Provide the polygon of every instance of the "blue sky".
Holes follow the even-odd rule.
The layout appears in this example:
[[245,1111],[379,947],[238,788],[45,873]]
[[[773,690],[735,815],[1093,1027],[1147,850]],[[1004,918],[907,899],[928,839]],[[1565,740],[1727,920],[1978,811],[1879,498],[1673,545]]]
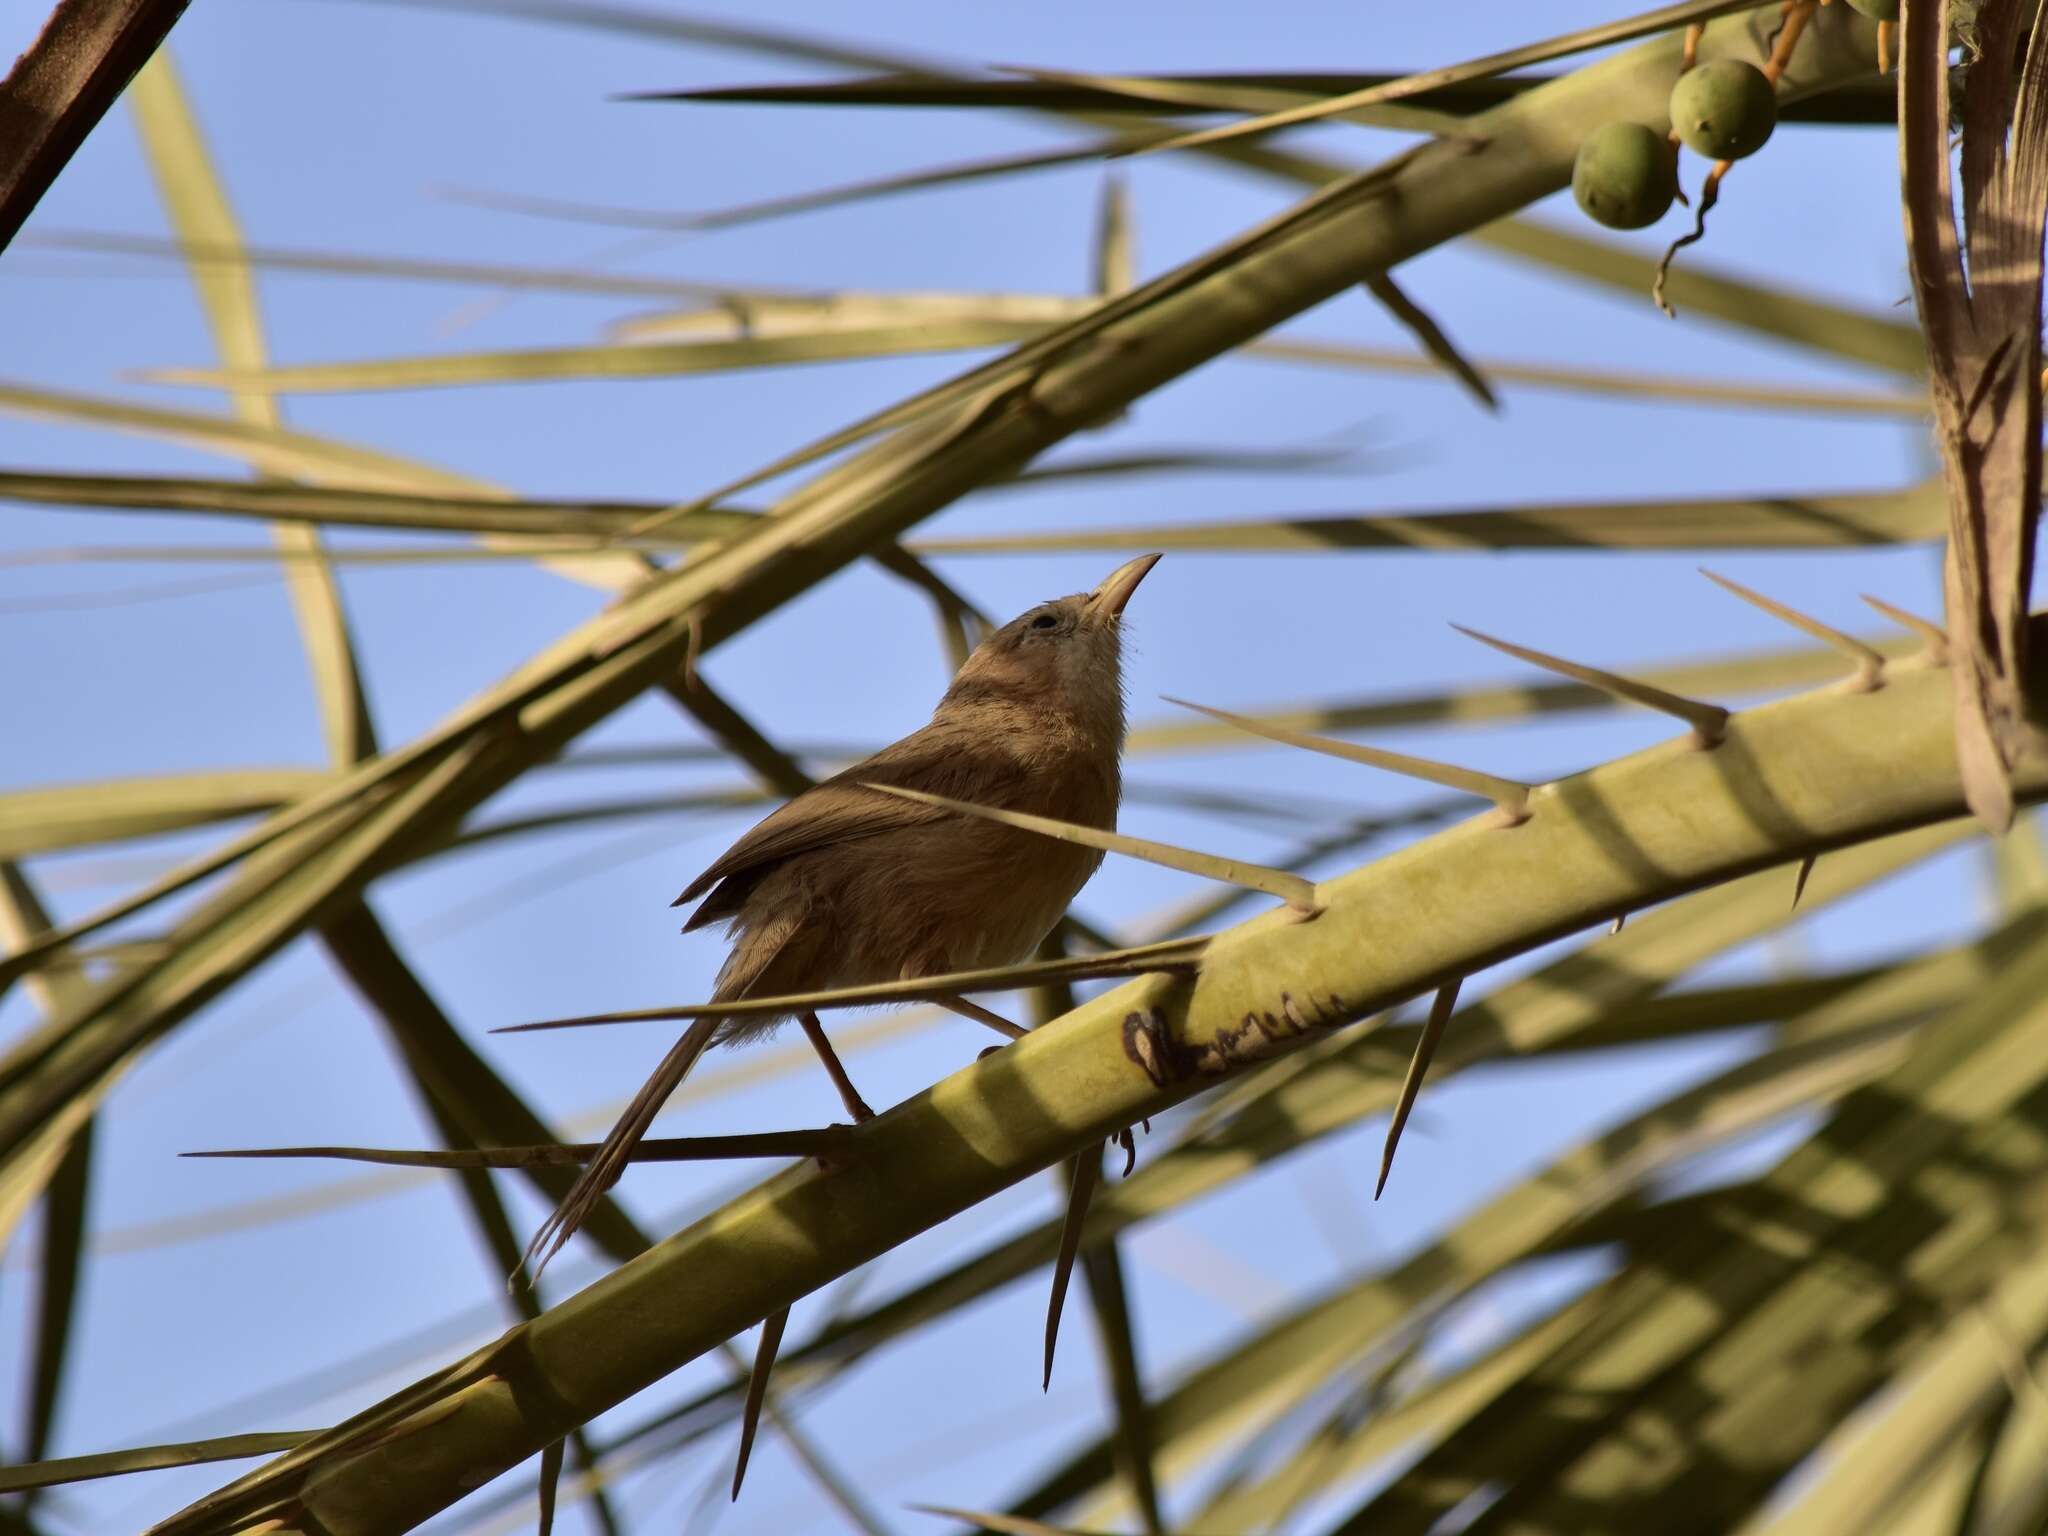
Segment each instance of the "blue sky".
[[[651,209],[704,210],[920,166],[1064,143],[1058,128],[998,114],[622,103],[618,93],[813,75],[788,62],[546,25],[343,0],[210,0],[179,23],[172,48],[251,242],[313,249],[615,269],[730,284],[1081,293],[1103,171],[1086,165],[674,240],[619,261],[617,232],[484,210],[449,189],[515,192]],[[179,1031],[129,1076],[104,1113],[91,1265],[58,1452],[331,1421],[500,1327],[502,1296],[451,1183],[307,1167],[177,1163],[178,1150],[276,1141],[423,1145],[429,1135],[377,1027],[314,948],[299,944]],[[1493,417],[1445,382],[1224,359],[1146,400],[1117,428],[1057,452],[1358,443],[1359,462],[1323,475],[1170,476],[971,495],[922,531],[963,534],[1202,518],[1503,505],[1550,499],[1888,489],[1927,472],[1921,427],[1895,419],[1791,416],[1511,389]],[[1785,631],[1701,581],[1687,554],[1170,556],[1133,602],[1132,712],[1157,719],[1166,693],[1231,707],[1430,690],[1518,675],[1447,627],[1455,619],[1577,658],[1620,665],[1785,644]],[[263,578],[196,595],[137,591],[210,575],[201,567],[24,564],[56,546],[258,542],[247,524],[0,507],[0,789],[170,771],[321,763],[318,723],[282,586]],[[1520,1169],[1713,1059],[1695,1046],[1610,1062],[1473,1074],[1426,1099],[1387,1200],[1368,1205],[1381,1126],[1335,1138],[1127,1240],[1145,1367],[1155,1382],[1302,1291],[1405,1248]],[[398,875],[372,893],[402,948],[463,1028],[701,997],[722,951],[709,934],[678,938],[668,900],[746,824],[727,814],[521,838]],[[966,364],[928,357],[659,380],[304,397],[287,402],[289,423],[542,495],[686,499]],[[855,8],[772,0],[746,19],[960,61],[1110,71],[1422,68],[1605,18],[1608,9],[1560,1],[1462,12],[1454,35],[1431,7],[881,3]],[[1050,1396],[1036,1388],[1042,1275],[849,1375],[802,1410],[803,1425],[901,1531],[934,1528],[910,1501],[990,1506],[1102,1422],[1104,1397],[1078,1302]],[[35,386],[206,410],[218,396],[134,382],[133,369],[212,360],[200,311],[177,268],[39,248],[38,233],[165,230],[126,112],[103,123],[0,264],[1,374]],[[708,676],[778,742],[881,742],[919,723],[946,679],[923,601],[867,566],[828,581],[708,659]],[[1858,390],[1898,383],[1455,247],[1403,267],[1401,281],[1474,356]],[[603,594],[531,567],[452,564],[350,569],[343,580],[381,737],[399,744],[597,609]],[[1698,260],[1886,310],[1904,300],[1894,146],[1884,130],[1789,129],[1730,181]],[[588,342],[634,302],[269,274],[259,284],[273,355],[301,361]],[[1829,912],[1744,966],[1843,961],[1969,928],[1983,896],[1975,850]],[[1287,204],[1289,191],[1175,157],[1128,166],[1142,274],[1162,271]],[[659,1028],[488,1040],[488,1054],[551,1117],[603,1119],[666,1047]],[[1862,631],[1861,591],[1936,611],[1935,557],[1912,550],[1716,557],[1725,573]],[[1524,777],[1550,777],[1662,738],[1665,722],[1632,714],[1381,738]],[[1133,785],[1260,787],[1375,810],[1414,803],[1413,787],[1305,755],[1245,750],[1130,763]],[[0,415],[0,465],[104,472],[239,473],[170,445]],[[872,1299],[1056,1209],[1042,1178],[890,1255],[863,1284]],[[996,615],[1093,583],[1117,556],[946,557],[944,573]],[[74,1489],[49,1506],[57,1530],[129,1530],[225,1479],[201,1468]],[[822,1074],[807,1070],[700,1103],[670,1125],[752,1130],[830,1119],[837,1105]],[[813,1484],[769,1435],[725,1531],[839,1528]],[[849,1066],[878,1107],[968,1060],[984,1041],[963,1022],[853,1055]],[[731,770],[659,766],[539,774],[492,811],[734,782]],[[90,911],[193,839],[42,860],[33,873],[63,913]],[[730,1467],[727,1435],[629,1479],[623,1507],[669,1530]],[[1198,889],[1188,878],[1112,859],[1079,904],[1098,923],[1121,926]],[[736,1168],[636,1171],[622,1193],[659,1231],[746,1175]],[[1290,837],[1133,801],[1127,831],[1272,858]],[[1289,335],[1405,346],[1369,298],[1353,293],[1299,319]],[[672,706],[645,700],[595,731],[585,747],[679,746],[697,735]],[[291,1384],[453,1319],[441,1340],[323,1396]],[[24,1336],[32,1229],[0,1268],[0,1340]],[[18,1446],[20,1354],[0,1348],[0,1446]],[[1362,163],[1397,141],[1348,127],[1300,140]],[[621,1412],[620,1422],[713,1378],[704,1361]],[[0,13],[0,52],[25,45],[39,5]],[[0,1042],[32,1021],[19,993],[0,1005]],[[1678,230],[1677,216],[1629,242],[1651,252]],[[1535,214],[1584,229],[1562,196]]]

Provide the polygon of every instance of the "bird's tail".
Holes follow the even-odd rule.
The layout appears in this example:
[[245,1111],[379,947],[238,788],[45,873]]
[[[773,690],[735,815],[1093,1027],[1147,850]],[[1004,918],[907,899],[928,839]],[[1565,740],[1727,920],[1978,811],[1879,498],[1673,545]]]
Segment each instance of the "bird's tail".
[[723,1018],[712,1015],[695,1021],[676,1043],[625,1110],[605,1140],[553,1212],[534,1235],[522,1258],[532,1284],[620,1176],[633,1150],[673,1091],[680,1085],[711,1042]]

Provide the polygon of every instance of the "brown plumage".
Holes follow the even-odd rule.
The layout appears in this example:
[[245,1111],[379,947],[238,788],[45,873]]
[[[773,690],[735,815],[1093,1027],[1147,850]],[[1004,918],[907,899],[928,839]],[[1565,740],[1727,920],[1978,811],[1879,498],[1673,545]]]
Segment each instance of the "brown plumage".
[[[1116,823],[1124,726],[1120,631],[1122,607],[1159,556],[1148,554],[1117,569],[1094,591],[1041,604],[989,636],[964,663],[925,727],[797,796],[760,822],[684,890],[676,905],[702,899],[683,931],[724,921],[733,944],[710,1001],[776,996],[1013,963],[1030,956],[1102,860],[1098,852],[867,790],[863,783],[887,784],[1108,829]],[[619,1175],[654,1116],[708,1046],[753,1039],[778,1027],[787,1016],[748,1016],[697,1020],[672,1048],[526,1251],[535,1276]],[[812,1014],[798,1015],[855,1118],[868,1117]]]

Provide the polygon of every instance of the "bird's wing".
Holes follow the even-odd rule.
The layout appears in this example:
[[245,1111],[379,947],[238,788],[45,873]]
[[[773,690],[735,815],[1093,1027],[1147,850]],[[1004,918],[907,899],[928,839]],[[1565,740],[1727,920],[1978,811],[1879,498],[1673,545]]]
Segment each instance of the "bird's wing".
[[[1015,797],[1023,766],[1005,756],[976,750],[957,733],[927,727],[796,796],[758,823],[684,890],[673,905],[686,905],[728,878],[763,875],[770,866],[795,855],[943,819],[953,813],[864,789],[865,782],[925,790],[958,799],[1001,805]],[[715,899],[692,918],[691,927],[729,913],[708,910],[737,905]]]

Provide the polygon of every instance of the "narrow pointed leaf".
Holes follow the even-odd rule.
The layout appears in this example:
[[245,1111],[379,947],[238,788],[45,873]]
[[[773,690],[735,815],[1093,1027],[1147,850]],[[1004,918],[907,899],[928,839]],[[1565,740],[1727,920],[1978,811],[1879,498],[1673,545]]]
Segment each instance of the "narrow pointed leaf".
[[925,326],[957,327],[1006,326],[1028,334],[1085,315],[1093,305],[1089,298],[1049,293],[853,289],[751,301],[737,312],[730,306],[701,306],[630,317],[611,325],[607,335],[615,342],[704,345],[751,339],[772,339],[797,343],[813,338],[876,333],[906,333]]
[[11,1493],[147,1471],[258,1457],[293,1448],[312,1437],[309,1430],[241,1434],[178,1444],[145,1447],[13,1466],[0,1466],[0,1493]]
[[304,795],[324,783],[327,776],[315,770],[235,770],[27,789],[0,794],[0,859],[144,837],[266,811]]
[[1374,1193],[1375,1201],[1383,1194],[1401,1136],[1428,1072],[1444,1029],[1456,1005],[1462,978],[1454,978],[1437,990],[1396,1101],[1387,1132]]
[[[263,428],[232,418],[154,407],[21,385],[0,384],[0,410],[32,418],[101,427],[155,438],[240,460],[278,474],[342,480],[358,486],[398,491],[417,490],[423,477],[420,466],[376,451],[288,430]],[[473,493],[475,484],[445,474],[436,488]]]
[[748,1385],[741,1421],[741,1433],[730,1493],[731,1500],[737,1501],[743,1483],[759,1424],[763,1404],[767,1396],[773,1367],[789,1317],[789,1309],[785,1307],[772,1313],[763,1321]]
[[22,245],[36,248],[128,255],[181,262],[194,266],[223,266],[318,275],[454,284],[524,291],[549,291],[683,301],[743,301],[769,291],[635,274],[575,268],[557,268],[284,248],[211,240],[180,240],[118,232],[39,229],[23,237]]
[[333,553],[282,549],[253,544],[207,545],[106,545],[51,547],[25,551],[0,558],[0,570],[84,564],[209,564],[270,566],[287,578],[297,567],[315,562],[328,567],[350,566],[380,568],[434,564],[505,563],[545,559],[560,562],[616,560],[620,545],[610,541],[568,546],[551,539],[525,541],[499,540],[487,547],[410,544],[390,546],[353,546]]
[[1841,652],[1856,664],[1858,682],[1863,686],[1875,686],[1885,663],[1885,657],[1869,645],[1762,594],[1703,568],[1702,573],[1722,588]]
[[1042,1391],[1049,1390],[1059,1328],[1071,1276],[1089,1206],[1100,1180],[1102,1154],[1100,1147],[1091,1147],[1076,1155],[1069,1165],[1069,1195],[1053,1270],[1044,1335]]
[[[1050,296],[878,295],[879,304],[854,303],[869,296],[841,295],[819,314],[800,319],[814,304],[791,304],[792,317],[779,323],[772,305],[759,328],[742,329],[722,310],[699,310],[627,325],[634,344],[431,355],[282,367],[244,374],[197,368],[159,368],[140,375],[153,382],[200,387],[259,387],[281,394],[419,389],[501,383],[636,379],[984,348],[1015,341],[1034,347],[1053,338],[1086,335],[1103,323],[1091,301]],[[1919,395],[1704,381],[1694,378],[1493,359],[1445,363],[1449,342],[1432,324],[1421,327],[1424,355],[1380,347],[1291,339],[1256,339],[1237,349],[1248,359],[1373,372],[1433,374],[1450,365],[1453,375],[1529,387],[1703,406],[1918,419],[1928,413]],[[963,398],[949,386],[850,431],[877,432]],[[678,327],[721,333],[704,340],[655,340]],[[1425,318],[1409,304],[1400,316],[1412,328]],[[751,480],[722,487],[713,500],[747,489]],[[631,530],[637,534],[668,529],[652,521]]]
[[361,362],[299,365],[246,374],[194,368],[149,369],[142,377],[152,382],[205,387],[257,385],[286,394],[410,389],[569,379],[637,379],[816,362],[986,348],[1029,338],[1044,329],[1040,323],[998,320],[821,331],[812,334],[732,338],[695,343],[650,343],[465,354],[440,354]]
[[123,1061],[92,1091],[74,1094],[0,1158],[0,1252],[4,1250],[34,1204],[57,1175],[74,1140],[89,1126],[97,1107],[129,1063]]
[[899,545],[877,555],[877,564],[931,599],[950,673],[957,673],[981,639],[994,631],[996,625],[931,567]]
[[40,1461],[49,1449],[73,1335],[87,1224],[95,1128],[89,1120],[71,1140],[44,1193],[43,1214],[38,1260],[33,1365],[31,1371],[25,1461]]
[[1452,625],[1462,633],[1508,655],[1606,691],[1615,696],[1673,716],[1689,724],[1702,745],[1716,745],[1725,735],[1730,716],[1726,708],[1683,697],[1649,683],[1573,662],[1493,637],[1461,625]]
[[784,797],[795,797],[812,787],[814,780],[796,760],[777,747],[693,667],[686,664],[683,673],[664,684],[664,692],[681,704],[729,756],[742,763],[765,788]]
[[[494,485],[427,465],[351,444],[230,418],[154,407],[0,382],[0,412],[92,426],[159,439],[239,460],[271,473],[393,492],[512,498]],[[621,553],[600,584],[611,588],[628,588],[644,579],[648,569],[641,558]],[[565,573],[588,584],[599,574],[587,560]]]
[[[1410,80],[1408,75],[1348,71],[1190,72],[1101,77],[1062,71],[1030,71],[1013,80],[907,71],[846,79],[731,86],[638,94],[634,99],[762,104],[1027,110],[1052,116],[1191,113],[1210,100],[1219,112],[1313,101]],[[1895,120],[1895,94],[1890,81],[1858,78],[1811,97],[1783,104],[1779,122],[1888,125]],[[1510,79],[1492,75],[1416,93],[1403,99],[1449,116],[1473,115],[1552,82],[1556,75],[1519,72]],[[1249,146],[1236,143],[1200,147],[1212,154],[1245,151]]]
[[1518,68],[1651,35],[1753,7],[1754,0],[1686,0],[1618,21],[1587,28],[1451,66],[1420,73],[1316,103],[1184,136],[1159,147],[1164,150],[1186,149],[1256,135],[1374,105],[1419,95],[1432,89],[1504,74]]
[[1132,229],[1128,183],[1121,177],[1113,174],[1105,180],[1098,211],[1091,287],[1098,295],[1112,295],[1134,286],[1136,281],[1135,239]]
[[1417,548],[1443,552],[1503,549],[1603,549],[1822,548],[1930,541],[1945,535],[1945,502],[1931,487],[1918,487],[1901,492],[1632,502],[1550,503],[1484,509],[1280,517],[1064,530],[1055,532],[926,537],[911,545],[920,553],[937,555],[1139,549],[1242,552]]
[[[1927,414],[1925,402],[1915,394],[1711,381],[1693,377],[1482,358],[1468,364],[1493,384],[1506,384],[1620,398],[1633,402],[1656,401],[1772,412],[1805,412],[1862,417],[1920,419]],[[1431,359],[1389,349],[1311,340],[1270,339],[1249,343],[1240,350],[1247,358],[1362,371],[1433,375],[1441,366]]]
[[1407,328],[1428,354],[1444,368],[1487,410],[1497,410],[1499,401],[1483,373],[1465,357],[1433,318],[1409,298],[1388,273],[1367,275],[1363,285],[1388,311]]
[[558,1489],[564,1459],[565,1441],[556,1440],[543,1450],[540,1458],[537,1531],[538,1536],[552,1536]]
[[[1260,114],[1318,104],[1295,93],[1221,82],[1214,77],[1192,80],[1178,80],[1154,76],[1108,75],[1037,67],[1020,71],[1033,81],[1099,97],[1107,108],[1115,112],[1127,107],[1160,107],[1191,112],[1228,111]],[[1464,132],[1463,121],[1456,115],[1435,111],[1421,105],[1381,103],[1362,103],[1341,113],[1345,120],[1367,126],[1433,137],[1456,137]],[[1136,155],[1171,148],[1189,136],[1185,130],[1171,130],[1139,142],[1118,153]]]
[[[595,1155],[600,1143],[550,1143],[524,1146],[469,1146],[424,1150],[339,1146],[306,1146],[227,1149],[185,1152],[184,1157],[218,1159],[314,1159],[343,1160],[394,1166],[466,1170],[578,1167]],[[809,1130],[679,1138],[646,1138],[627,1156],[630,1162],[660,1163],[745,1158],[855,1155],[850,1140],[854,1133],[849,1126],[830,1126]]]
[[[57,1116],[23,1163],[0,1174],[0,1252],[4,1252],[17,1216],[41,1191],[42,1223],[36,1261],[36,1280],[23,1461],[40,1462],[49,1449],[71,1349],[88,1224],[98,1094],[85,1094]],[[50,927],[50,918],[29,879],[12,863],[0,859],[0,940],[14,946]],[[49,977],[35,989],[46,1014],[75,1001],[83,986],[79,977]]]
[[[66,1187],[46,1216],[57,1230],[44,1233],[39,1292],[51,1324],[38,1344],[36,1380],[47,1381],[47,1398],[53,1401],[68,1336],[68,1318],[85,1236],[83,1220],[94,1113],[102,1095],[87,1092],[64,1104],[13,1156],[0,1161],[0,1254],[5,1254],[15,1230],[37,1199],[62,1181]],[[0,944],[17,950],[50,928],[50,917],[30,879],[8,858],[0,857]],[[46,1016],[76,1004],[86,987],[83,978],[73,971],[37,977],[29,990]],[[47,1401],[40,1419],[47,1435]],[[30,1459],[41,1452],[39,1439]]]
[[[1170,136],[1167,129],[1135,129],[1069,148],[995,156],[841,184],[801,193],[692,212],[664,212],[468,188],[449,189],[448,195],[456,202],[502,211],[613,227],[694,232],[731,228],[906,193],[1041,170],[1095,162],[1147,146]],[[696,93],[656,93],[636,95],[639,100],[687,99]]]
[[983,1531],[995,1533],[999,1536],[1105,1536],[1105,1533],[1052,1526],[1039,1521],[994,1512],[974,1511],[955,1507],[919,1504],[911,1506],[916,1511],[963,1522]]
[[[1139,1364],[1127,1285],[1117,1243],[1109,1241],[1083,1249],[1080,1260],[1101,1342],[1115,1416],[1115,1435],[1118,1465],[1148,1536],[1163,1536],[1166,1531],[1154,1469],[1154,1448],[1150,1409]],[[1131,1131],[1122,1132],[1128,1156]]]
[[1924,653],[1932,665],[1947,665],[1949,653],[1949,645],[1946,631],[1935,623],[1868,594],[1862,594],[1863,601],[1880,613],[1890,618],[1923,641]]
[[[395,528],[425,532],[604,537],[617,533],[624,524],[659,509],[656,503],[615,501],[525,501],[451,491],[380,490],[358,485],[308,485],[166,477],[73,475],[0,471],[0,498],[34,503],[233,516],[328,525]],[[675,521],[668,533],[679,544],[732,535],[751,525],[756,515],[736,509],[715,509]]]
[[576,1017],[500,1028],[492,1033],[512,1033],[603,1024],[685,1020],[712,1015],[770,1015],[844,1007],[864,1007],[886,1002],[930,1001],[950,994],[1025,988],[1054,980],[1083,980],[1188,970],[1196,967],[1208,939],[1198,936],[1121,950],[894,982],[869,984],[773,998],[748,999]]
[[1306,913],[1319,904],[1314,883],[1284,871],[1046,817],[973,804],[896,786],[865,784],[867,788],[1102,851],[1120,853],[1171,868],[1265,892]]
[[592,5],[585,0],[401,0],[405,7],[587,30],[690,48],[741,51],[781,60],[849,68],[928,70],[943,72],[932,56],[881,51],[874,47],[844,43],[827,36],[780,27],[623,4]]
[[[343,768],[376,752],[376,737],[342,599],[316,530],[297,524],[280,524],[272,529],[278,549],[297,558],[286,563],[287,586],[313,675],[330,762]],[[166,46],[139,72],[127,93],[157,190],[179,240],[239,248],[242,233]],[[190,268],[223,369],[258,373],[269,364],[260,311],[248,269],[240,264],[198,265]],[[229,401],[237,418],[263,429],[279,429],[283,417],[273,397],[259,385],[231,389]]]
[[[1616,699],[1604,688],[1587,682],[1482,688],[1436,694],[1337,700],[1262,713],[1258,720],[1290,729],[1325,732],[1375,730],[1421,725],[1463,725],[1614,706]],[[1840,677],[1840,658],[1830,649],[1804,648],[1758,652],[1644,669],[1637,680],[1670,693],[1753,694],[1828,682]],[[1135,724],[1127,740],[1127,754],[1142,755],[1245,745],[1245,732],[1238,727],[1168,720]],[[1889,657],[1906,654],[1913,647],[1897,637],[1876,637],[1868,642]]]
[[[621,500],[521,499],[431,491],[404,492],[345,486],[240,481],[191,477],[70,474],[0,470],[0,499],[54,505],[202,514],[428,532],[614,537],[629,525],[662,510],[659,502]],[[1150,473],[1209,472],[1338,472],[1370,464],[1351,449],[1338,446],[1270,449],[1197,449],[1075,456],[998,480],[1003,489],[1021,489]],[[752,526],[760,514],[736,507],[709,509],[671,520],[655,547],[685,547],[703,540],[729,537]]]
[[[1926,369],[1926,347],[1917,326],[1891,317],[1694,265],[1670,273],[1666,295],[1690,317],[1706,318],[1773,337],[1808,350],[1919,379]],[[1613,239],[1519,216],[1488,225],[1467,237],[1472,244],[1640,299],[1651,292],[1657,261]]]
[[1380,749],[1294,731],[1270,723],[1170,697],[1165,701],[1185,707],[1279,743],[1413,777],[1490,799],[1511,824],[1526,819],[1530,785],[1463,768]]

